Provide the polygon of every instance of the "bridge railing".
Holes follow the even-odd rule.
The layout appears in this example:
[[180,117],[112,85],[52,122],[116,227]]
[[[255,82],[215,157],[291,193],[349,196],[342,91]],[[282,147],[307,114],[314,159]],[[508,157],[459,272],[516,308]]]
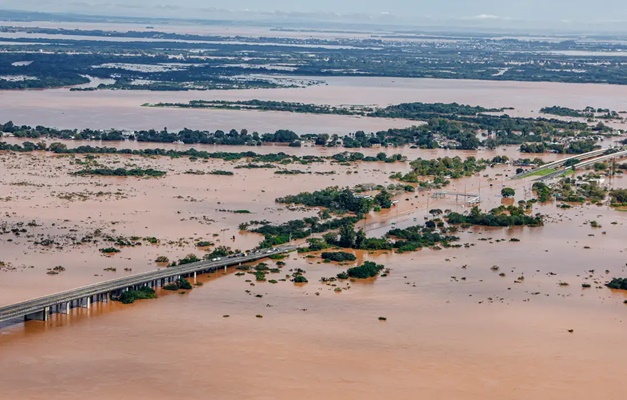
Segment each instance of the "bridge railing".
[[283,248],[279,248],[275,251],[271,253],[257,253],[242,257],[233,258],[229,258],[213,261],[201,261],[154,271],[149,271],[120,278],[116,278],[87,285],[76,288],[55,293],[0,307],[0,310],[15,307],[22,305],[27,308],[30,304],[36,304],[40,302],[54,302],[54,299],[63,298],[82,297],[78,293],[93,290],[97,292],[102,290],[108,286],[118,286],[122,287],[132,285],[143,280],[148,281],[152,279],[162,279],[170,276],[189,273],[206,269],[226,267],[236,264],[253,261],[268,257],[273,254],[281,254],[289,252],[295,249],[295,245]]

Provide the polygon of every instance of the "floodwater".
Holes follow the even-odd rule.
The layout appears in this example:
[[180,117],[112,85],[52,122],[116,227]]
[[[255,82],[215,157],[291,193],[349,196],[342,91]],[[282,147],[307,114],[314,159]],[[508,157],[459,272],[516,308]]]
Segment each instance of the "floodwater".
[[[364,77],[324,77],[325,84],[299,88],[172,92],[130,91],[106,91],[72,92],[67,89],[21,91],[0,91],[0,121],[13,120],[16,124],[43,125],[64,128],[124,129],[181,128],[216,130],[245,129],[251,131],[268,132],[280,129],[290,129],[300,133],[331,133],[344,134],[359,130],[372,131],[416,125],[416,121],[369,118],[335,115],[321,115],[273,112],[196,109],[181,109],[141,107],[146,103],[185,103],[191,100],[245,100],[256,99],[338,105],[362,105],[385,106],[407,102],[455,102],[493,108],[515,107],[505,112],[513,116],[541,116],[538,111],[541,107],[557,105],[580,109],[589,106],[620,111],[627,110],[627,87],[618,85],[576,84],[533,82],[523,82]],[[311,77],[290,77],[290,79],[311,80]]]
[[[6,399],[109,399],[113,397],[144,399],[295,399],[379,399],[383,397],[398,399],[530,399],[620,399],[627,354],[625,293],[613,292],[601,285],[613,276],[627,276],[624,237],[627,215],[602,206],[580,206],[564,211],[551,204],[534,208],[551,216],[544,228],[472,229],[458,234],[468,248],[421,251],[402,255],[357,253],[359,263],[368,258],[391,268],[391,274],[366,283],[338,283],[341,292],[318,281],[348,268],[293,254],[277,280],[296,268],[305,269],[309,284],[244,282],[251,276],[236,276],[234,270],[199,278],[205,284],[186,294],[159,293],[160,298],[127,306],[113,303],[54,317],[52,321],[4,325],[0,330],[0,394]],[[193,237],[241,248],[253,247],[261,237],[238,232],[238,224],[255,218],[281,222],[313,214],[309,211],[287,210],[273,201],[277,197],[334,185],[344,186],[370,182],[387,183],[392,172],[409,170],[408,164],[362,163],[351,166],[329,165],[285,166],[289,169],[337,172],[333,175],[275,175],[273,169],[235,169],[236,162],[101,155],[94,161],[107,166],[137,166],[168,170],[163,179],[91,178],[70,175],[86,157],[1,153],[0,214],[6,223],[24,222],[25,233],[0,235],[0,258],[16,268],[0,272],[0,305],[92,282],[123,276],[125,267],[137,272],[157,268],[153,261],[160,254],[174,259],[194,251]],[[430,208],[464,210],[464,205],[453,197],[434,201],[428,192],[403,194],[397,207],[379,215],[370,215],[364,225],[370,236],[380,236],[393,225],[401,227],[422,223]],[[481,194],[483,210],[500,205],[500,190],[504,184],[517,189],[516,201],[529,197],[530,180],[506,181],[513,167],[498,167],[459,181],[446,190]],[[63,243],[70,235],[82,236],[97,229],[116,235],[157,236],[162,244],[127,248],[111,258],[99,255],[99,243],[46,249],[31,242],[49,237]],[[235,171],[235,176],[186,175],[188,169],[207,171],[218,169]],[[415,156],[436,157],[450,152],[405,149]],[[58,275],[45,274],[55,264],[67,267]],[[627,186],[624,177],[608,182],[614,188]],[[253,214],[234,214],[217,210],[249,209]],[[319,149],[284,149],[317,155]],[[586,221],[596,219],[603,227],[593,229]],[[581,289],[584,282],[592,283],[591,289]],[[275,153],[278,146],[262,146]],[[116,273],[102,270],[114,265]]]

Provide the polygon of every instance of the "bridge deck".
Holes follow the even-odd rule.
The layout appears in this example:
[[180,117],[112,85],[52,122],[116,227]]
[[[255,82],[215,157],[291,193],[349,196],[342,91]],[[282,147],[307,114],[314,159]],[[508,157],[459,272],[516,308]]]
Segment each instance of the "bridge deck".
[[283,246],[270,253],[266,250],[239,257],[224,258],[218,261],[203,261],[180,266],[142,273],[98,283],[13,304],[0,307],[0,322],[25,316],[42,311],[46,308],[83,299],[102,294],[125,290],[130,287],[145,285],[153,281],[190,275],[197,272],[214,271],[226,267],[259,260],[274,254],[283,254],[295,250],[297,246]]
[[583,160],[596,157],[604,154],[608,149],[599,149],[586,153],[574,155],[555,161],[545,164],[537,168],[532,169],[521,173],[514,176],[512,179],[520,179],[529,176],[533,175],[543,170],[552,169],[556,167],[560,167],[570,160],[578,159]]

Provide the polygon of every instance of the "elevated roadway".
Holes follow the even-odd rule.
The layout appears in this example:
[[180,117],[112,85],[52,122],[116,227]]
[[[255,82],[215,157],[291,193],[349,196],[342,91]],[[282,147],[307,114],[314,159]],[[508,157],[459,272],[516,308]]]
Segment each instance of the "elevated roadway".
[[275,249],[253,252],[238,256],[219,258],[209,261],[203,261],[129,276],[89,285],[70,290],[0,307],[0,322],[20,318],[46,321],[53,312],[68,314],[71,308],[78,307],[89,308],[94,301],[106,302],[126,291],[146,286],[153,288],[160,287],[184,277],[196,277],[197,273],[213,272],[227,267],[255,261],[277,254],[284,254],[297,249],[297,246],[283,246]]
[[516,175],[511,179],[519,179],[538,174],[544,171],[562,167],[567,162],[571,160],[585,160],[603,155],[609,150],[607,149],[599,149],[587,153],[579,154],[571,156],[555,161],[545,164],[541,166],[525,172]]
[[[627,150],[624,150],[613,153],[599,156],[576,164],[572,166],[572,170],[576,170],[588,167],[593,165],[596,163],[603,162],[608,160],[624,158],[627,157]],[[541,177],[535,180],[537,181],[546,181],[563,175],[567,173],[570,169],[562,169]]]

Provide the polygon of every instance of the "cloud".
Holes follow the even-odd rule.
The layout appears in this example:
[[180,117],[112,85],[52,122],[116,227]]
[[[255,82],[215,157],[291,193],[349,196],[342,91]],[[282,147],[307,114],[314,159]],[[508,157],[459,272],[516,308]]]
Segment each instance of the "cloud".
[[507,19],[505,18],[490,14],[481,14],[474,16],[467,18],[467,19],[486,20],[498,20]]

